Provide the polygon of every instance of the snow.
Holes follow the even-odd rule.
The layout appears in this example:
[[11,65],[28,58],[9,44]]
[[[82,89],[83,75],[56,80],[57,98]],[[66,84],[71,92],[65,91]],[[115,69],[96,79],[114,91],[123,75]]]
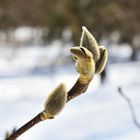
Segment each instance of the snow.
[[[86,93],[76,98],[68,103],[64,109],[55,119],[42,122],[31,129],[22,135],[18,140],[44,140],[48,139],[53,140],[95,140],[140,140],[140,134],[138,129],[133,122],[128,105],[124,99],[122,99],[117,90],[118,86],[121,86],[123,90],[132,101],[137,117],[140,123],[140,101],[140,74],[139,76],[140,69],[140,62],[128,62],[126,63],[108,64],[107,69],[107,73],[108,77],[103,85],[100,84],[99,76],[96,75],[90,85]],[[62,82],[66,84],[67,90],[71,88],[76,81],[79,75],[75,71],[74,66],[74,62],[72,65],[63,67],[58,67],[54,72],[41,75],[42,74],[28,74],[22,75],[26,68],[27,70],[25,73],[31,68],[37,65],[40,61],[39,57],[44,51],[38,48],[32,52],[32,48],[28,48],[28,51],[23,49],[21,51],[19,48],[18,53],[12,61],[8,61],[7,54],[0,55],[1,59],[0,60],[0,128],[0,139],[3,139],[5,131],[10,130],[14,127],[18,128],[24,124],[36,115],[43,110],[43,106],[49,92],[50,92],[58,85]],[[54,47],[53,53],[58,48]],[[20,76],[14,75],[18,72]],[[57,42],[54,42],[55,47]],[[3,73],[6,76],[2,77]]]
[[30,37],[31,39],[32,33],[33,32],[30,27],[20,27],[16,29],[14,34],[16,39],[20,41],[24,41],[29,39]]

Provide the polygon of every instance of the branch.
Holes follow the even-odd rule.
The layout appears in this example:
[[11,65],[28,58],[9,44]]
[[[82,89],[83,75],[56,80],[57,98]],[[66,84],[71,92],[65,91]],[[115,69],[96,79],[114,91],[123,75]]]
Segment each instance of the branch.
[[[64,106],[66,102],[68,102],[78,96],[85,92],[87,89],[89,84],[93,78],[95,73],[97,72],[97,70],[101,73],[104,68],[106,64],[107,58],[107,53],[106,49],[101,47],[97,45],[97,42],[95,45],[95,38],[90,34],[88,30],[84,27],[83,30],[83,35],[81,39],[81,45],[78,47],[72,47],[70,50],[70,51],[72,55],[75,59],[76,63],[76,69],[77,71],[80,75],[78,79],[72,88],[67,92],[66,93],[65,86],[62,84],[56,88],[48,98],[48,99],[45,104],[45,110],[40,113],[30,121],[20,128],[15,132],[9,136],[6,140],[14,140],[29,129],[38,123],[47,119],[51,119],[55,117],[54,116],[60,112]],[[96,62],[97,56],[100,61],[98,61],[98,65],[96,67]],[[85,48],[87,43],[89,44],[90,49]]]
[[[32,127],[42,121],[43,121],[42,118],[42,112],[40,113],[24,125],[20,128],[17,130],[7,138],[4,140],[15,140],[17,138]],[[71,100],[72,99],[73,99],[78,96],[86,90],[90,82],[88,84],[84,84],[80,83],[79,78],[72,88],[68,91],[67,96],[67,102]],[[50,119],[52,118],[47,118]]]
[[41,118],[41,113],[40,113],[31,120],[24,125],[20,128],[17,130],[6,139],[7,140],[14,140],[20,136],[22,134],[32,127],[43,120]]
[[128,104],[128,106],[130,110],[132,117],[134,123],[139,130],[140,130],[140,125],[137,119],[134,109],[133,105],[131,101],[122,90],[120,86],[118,89],[118,91],[120,94]]
[[73,99],[78,96],[85,92],[87,89],[90,82],[89,80],[89,82],[84,84],[85,83],[81,83],[79,79],[78,79],[72,88],[68,91],[67,96],[67,102],[71,100],[72,99]]

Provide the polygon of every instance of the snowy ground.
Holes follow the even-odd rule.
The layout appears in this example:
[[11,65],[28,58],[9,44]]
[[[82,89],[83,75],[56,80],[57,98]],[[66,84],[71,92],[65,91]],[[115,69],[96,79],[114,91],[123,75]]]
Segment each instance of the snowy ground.
[[[49,120],[41,123],[31,129],[20,137],[19,140],[86,140],[140,140],[140,132],[134,124],[127,104],[120,96],[117,91],[117,86],[122,86],[123,90],[131,99],[134,106],[137,117],[140,123],[140,74],[139,76],[140,68],[140,62],[131,63],[113,64],[107,66],[108,77],[105,83],[101,87],[100,83],[99,76],[96,76],[90,85],[88,90],[85,94],[78,97],[73,100],[67,104],[63,111],[53,120]],[[50,91],[57,86],[60,82],[64,82],[66,85],[68,90],[70,89],[78,77],[78,75],[75,71],[74,67],[59,68],[54,74],[38,75],[31,75],[7,77],[1,77],[0,80],[0,140],[3,140],[3,138],[5,131],[10,130],[14,127],[19,127],[29,120],[42,110],[45,99]]]

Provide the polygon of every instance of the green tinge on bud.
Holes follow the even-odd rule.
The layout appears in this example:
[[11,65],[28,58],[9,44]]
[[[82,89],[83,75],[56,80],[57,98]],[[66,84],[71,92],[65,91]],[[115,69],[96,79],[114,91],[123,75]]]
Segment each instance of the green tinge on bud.
[[106,65],[108,57],[108,54],[106,48],[103,46],[99,46],[100,53],[100,57],[98,61],[96,63],[95,70],[95,74],[100,74],[104,69]]
[[98,60],[100,56],[99,47],[95,39],[91,33],[89,32],[85,26],[82,27],[83,30],[80,42],[80,46],[81,46],[85,47],[91,51],[93,55],[93,59],[96,61],[98,61]]
[[67,99],[67,94],[66,89],[64,84],[61,84],[55,89],[54,90],[52,93],[51,92],[47,99],[44,106],[45,108],[44,113],[43,111],[42,119],[48,119],[54,117],[56,115],[62,110],[66,103]]

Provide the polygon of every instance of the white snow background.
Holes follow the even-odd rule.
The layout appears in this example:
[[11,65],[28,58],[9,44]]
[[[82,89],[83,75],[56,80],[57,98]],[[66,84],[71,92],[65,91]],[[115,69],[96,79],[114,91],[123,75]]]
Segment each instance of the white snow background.
[[[20,140],[140,140],[140,131],[135,125],[132,120],[132,117],[130,111],[126,102],[119,94],[117,90],[118,86],[122,87],[123,91],[131,100],[133,104],[137,117],[140,123],[140,62],[125,62],[127,63],[108,64],[107,69],[107,79],[103,85],[100,84],[99,76],[95,76],[88,89],[86,93],[76,98],[68,103],[64,109],[55,119],[42,122],[35,126],[18,138]],[[57,86],[62,82],[66,84],[67,90],[69,90],[74,84],[79,76],[76,72],[74,67],[74,63],[69,66],[55,68],[55,73],[37,74],[28,74],[28,70],[31,70],[32,67],[41,67],[45,65],[51,61],[45,59],[46,55],[50,56],[50,60],[52,60],[59,55],[57,55],[59,48],[55,47],[55,43],[53,52],[56,52],[55,56],[52,56],[49,51],[49,49],[36,47],[31,47],[18,49],[17,55],[13,56],[16,58],[10,61],[9,54],[10,49],[6,48],[0,48],[0,140],[4,140],[4,135],[6,131],[10,131],[14,127],[18,128],[24,124],[31,119],[41,111],[43,110],[43,106],[46,98],[49,93]],[[39,56],[40,52],[44,52],[41,59]],[[70,53],[67,50],[62,50],[66,53]]]

